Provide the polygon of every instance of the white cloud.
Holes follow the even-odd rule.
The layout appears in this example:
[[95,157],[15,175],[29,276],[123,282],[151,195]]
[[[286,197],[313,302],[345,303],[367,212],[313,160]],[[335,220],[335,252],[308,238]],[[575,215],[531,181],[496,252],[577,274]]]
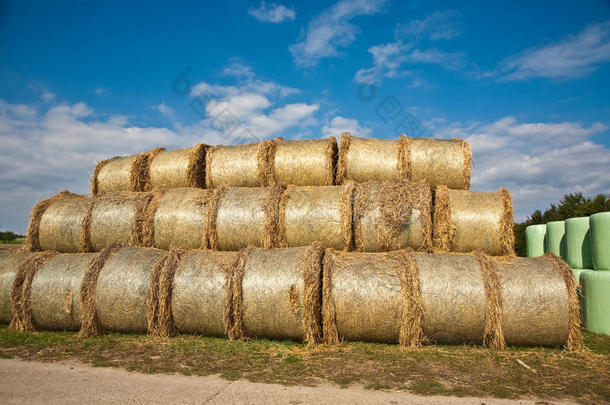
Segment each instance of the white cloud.
[[303,67],[315,66],[323,58],[340,56],[340,48],[345,48],[354,42],[359,31],[359,27],[349,22],[356,17],[363,15],[371,15],[381,12],[388,0],[340,0],[310,21],[306,30],[299,41],[290,47],[290,51],[297,65]]
[[55,98],[55,94],[51,92],[47,91],[43,91],[41,95],[42,100],[45,102],[49,102],[54,100]]
[[175,110],[172,108],[168,106],[163,102],[162,103],[152,108],[160,112],[161,114],[166,116],[172,118],[175,116]]
[[94,90],[94,94],[97,95],[103,95],[108,93],[108,90],[104,88],[100,87]]
[[263,0],[258,8],[250,8],[248,12],[251,16],[262,22],[279,23],[288,20],[294,20],[296,16],[295,8],[289,8],[283,5],[279,5],[271,3],[267,6]]
[[435,64],[449,70],[456,70],[465,66],[466,60],[465,54],[461,53],[448,53],[434,48],[426,49],[425,50],[415,49],[407,55],[405,57],[405,61],[409,63],[422,63]]
[[497,74],[501,75],[501,80],[512,81],[525,80],[533,78],[567,79],[581,77],[594,71],[599,64],[610,61],[610,20],[602,23],[592,24],[576,35],[570,36],[562,41],[541,48],[526,50],[520,54],[508,58],[500,64],[500,68]]
[[508,188],[514,199],[516,220],[522,220],[536,209],[544,209],[552,203],[556,203],[566,194],[580,191],[587,195],[610,192],[610,150],[604,146],[596,143],[590,138],[609,129],[603,123],[595,123],[588,125],[578,122],[544,123],[518,123],[514,117],[506,117],[490,124],[475,122],[459,123],[448,123],[442,120],[424,123],[429,128],[435,128],[435,136],[443,138],[461,137],[470,142],[473,152],[472,189],[489,191],[504,187]]
[[251,79],[254,77],[254,73],[252,72],[251,67],[244,64],[238,61],[234,61],[226,66],[222,69],[222,74],[226,76],[231,76],[239,78],[244,78]]
[[398,24],[395,30],[396,37],[410,41],[415,41],[421,39],[429,39],[433,41],[442,40],[449,40],[454,38],[461,34],[462,23],[459,13],[449,10],[442,12],[434,12],[422,20],[413,20],[406,24]]
[[371,135],[372,131],[371,129],[366,127],[362,127],[357,120],[353,119],[346,118],[341,116],[335,116],[322,127],[322,133],[324,137],[334,136],[338,139],[342,133],[347,132],[353,135],[357,136],[366,137]]

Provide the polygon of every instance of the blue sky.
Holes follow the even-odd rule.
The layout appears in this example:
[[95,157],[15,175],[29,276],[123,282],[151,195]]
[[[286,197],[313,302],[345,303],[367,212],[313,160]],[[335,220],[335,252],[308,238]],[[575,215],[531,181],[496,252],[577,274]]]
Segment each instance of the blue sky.
[[[36,201],[64,189],[85,193],[95,161],[111,156],[135,153],[157,146],[186,147],[200,142],[228,144],[271,137],[301,138],[337,135],[346,130],[358,135],[394,139],[401,128],[413,136],[462,137],[470,141],[474,151],[473,189],[490,191],[505,186],[514,196],[517,220],[558,200],[564,193],[582,191],[587,195],[610,191],[610,5],[607,1],[567,2],[439,2],[407,1],[269,2],[232,0],[223,2],[174,2],[169,5],[152,2],[0,2],[0,227],[22,232],[27,227],[27,212]],[[235,124],[224,128],[220,123],[227,113]]]

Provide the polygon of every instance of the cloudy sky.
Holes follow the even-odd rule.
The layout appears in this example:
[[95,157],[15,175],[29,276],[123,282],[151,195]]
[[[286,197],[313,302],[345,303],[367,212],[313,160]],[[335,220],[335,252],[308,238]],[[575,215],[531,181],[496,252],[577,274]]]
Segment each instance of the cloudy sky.
[[580,191],[588,195],[610,191],[610,4],[606,1],[533,2],[440,2],[371,0],[265,2],[234,0],[190,4],[178,1],[165,8],[149,2],[38,2],[25,0],[0,2],[0,229],[25,232],[28,212],[35,202],[64,189],[86,194],[94,163],[110,156],[136,153],[160,146],[179,148],[201,142],[230,144],[272,137],[305,138],[338,135],[347,129],[355,135],[394,139],[401,131],[413,136],[449,138],[459,136],[471,142],[474,158],[472,189],[490,191],[506,186],[514,196],[517,220],[560,199],[566,193]]

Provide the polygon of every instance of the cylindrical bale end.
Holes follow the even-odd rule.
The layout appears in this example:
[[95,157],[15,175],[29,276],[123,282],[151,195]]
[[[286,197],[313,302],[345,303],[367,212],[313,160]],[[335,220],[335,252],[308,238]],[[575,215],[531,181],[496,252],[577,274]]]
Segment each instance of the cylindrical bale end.
[[0,323],[9,324],[12,320],[14,316],[12,309],[11,301],[13,286],[17,271],[21,264],[30,258],[35,253],[25,252],[11,252],[8,250],[0,249]]
[[412,183],[400,180],[395,180],[386,182],[372,182],[356,185],[354,196],[354,214],[353,218],[355,246],[356,250],[371,252],[386,251],[402,249],[409,247],[421,251],[430,251],[432,247],[432,199],[429,185],[424,182]]
[[330,186],[335,184],[336,165],[338,156],[337,142],[333,136],[327,139],[319,139],[287,141],[283,140],[278,142],[273,161],[274,181],[281,184],[303,186]]
[[86,196],[74,194],[67,191],[63,191],[58,194],[36,204],[30,214],[30,220],[26,236],[25,249],[31,251],[51,250],[61,252],[80,252],[86,236],[83,231],[82,225],[88,211],[91,199]]
[[506,189],[502,189],[497,192],[480,192],[464,190],[451,190],[444,186],[437,186],[435,192],[434,217],[433,223],[434,249],[438,252],[470,252],[478,250],[493,256],[514,255],[513,210],[512,200],[509,193]]
[[167,188],[192,187],[201,188],[205,187],[205,172],[206,152],[209,146],[204,144],[199,144],[194,147],[168,151],[161,151],[148,161],[148,172],[149,180],[145,189],[149,190]]
[[602,212],[590,215],[590,231],[591,251],[593,268],[597,270],[610,270],[610,212]]

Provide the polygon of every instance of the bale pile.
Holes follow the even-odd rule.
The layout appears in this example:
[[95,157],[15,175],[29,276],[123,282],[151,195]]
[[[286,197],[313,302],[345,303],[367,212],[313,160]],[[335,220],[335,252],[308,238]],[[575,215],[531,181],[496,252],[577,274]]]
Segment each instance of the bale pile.
[[278,140],[269,140],[254,144],[230,146],[216,146],[208,149],[206,159],[206,188],[218,188],[223,186],[230,187],[252,187],[267,186],[273,183],[273,169],[269,163],[277,145]]
[[405,346],[417,346],[429,341],[440,343],[481,343],[488,347],[501,348],[506,344],[564,346],[568,348],[578,348],[582,346],[576,285],[568,267],[554,256],[531,259],[516,258],[498,261],[479,252],[473,255],[426,254],[401,251],[386,253],[354,253],[348,254],[328,251],[325,258],[323,287],[324,341],[333,344],[341,339],[400,343]]
[[353,182],[349,182],[342,186],[322,186],[318,187],[300,186],[288,186],[282,195],[279,205],[278,223],[279,245],[283,247],[291,247],[308,246],[317,240],[327,247],[347,250],[352,248],[352,205],[354,186]]
[[479,250],[491,255],[514,255],[513,208],[510,194],[506,189],[502,189],[497,192],[481,192],[462,190],[452,190],[440,185],[435,191],[434,220],[434,249],[438,252],[468,252]]
[[353,221],[355,248],[360,251],[374,252],[394,250],[410,247],[417,250],[428,251],[432,248],[432,222],[431,218],[432,200],[430,188],[425,182],[413,183],[397,180],[385,182],[370,182],[356,185],[353,206]]
[[338,152],[336,139],[333,137],[326,139],[297,140],[293,141],[280,140],[270,161],[273,172],[273,181],[277,183],[284,184],[302,186],[330,186],[335,184],[335,177]]
[[240,260],[234,270],[232,283],[234,320],[231,336],[235,338],[252,337],[263,337],[302,340],[311,345],[319,343],[322,337],[321,326],[321,300],[320,291],[322,271],[322,257],[324,250],[321,244],[317,243],[307,248],[293,248],[270,250],[248,248],[240,252]]
[[468,143],[458,138],[450,140],[427,138],[412,138],[402,135],[397,141],[355,137],[347,133],[341,135],[337,171],[337,183],[340,184],[346,180],[361,182],[400,179],[412,181],[424,180],[433,186],[442,185],[452,189],[460,189],[467,190],[470,185],[472,158],[470,147]]
[[168,151],[162,150],[148,160],[148,179],[145,189],[148,190],[166,188],[191,187],[205,188],[205,174],[206,152],[209,146],[204,144],[199,144],[191,148],[188,148]]

